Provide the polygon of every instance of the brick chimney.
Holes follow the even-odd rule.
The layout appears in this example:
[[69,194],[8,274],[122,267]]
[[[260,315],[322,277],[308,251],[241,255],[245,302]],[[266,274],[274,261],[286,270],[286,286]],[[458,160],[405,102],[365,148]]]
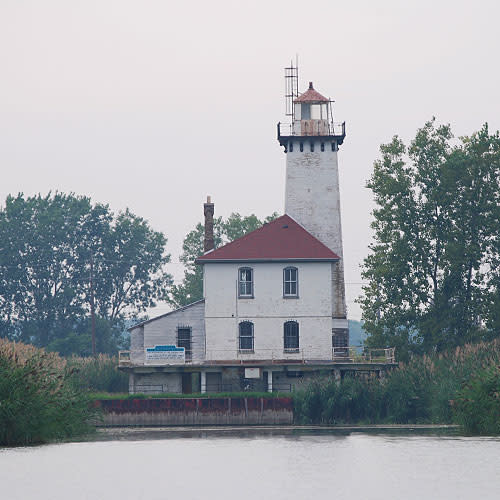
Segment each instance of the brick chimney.
[[204,253],[214,249],[214,224],[213,220],[214,212],[214,205],[211,201],[211,197],[207,195],[207,201],[204,205],[204,214],[205,218],[204,229]]

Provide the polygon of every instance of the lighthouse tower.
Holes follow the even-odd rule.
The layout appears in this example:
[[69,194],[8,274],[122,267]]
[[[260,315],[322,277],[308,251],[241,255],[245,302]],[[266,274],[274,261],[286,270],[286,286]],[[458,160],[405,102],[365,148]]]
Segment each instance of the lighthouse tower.
[[332,101],[315,90],[312,81],[304,93],[298,94],[298,75],[297,68],[286,68],[287,90],[287,115],[292,118],[289,124],[278,123],[278,139],[286,154],[286,175],[285,212],[339,256],[340,260],[332,265],[331,273],[332,297],[332,339],[334,348],[348,346],[348,328],[345,293],[338,164],[338,150],[345,137],[345,123],[335,124],[333,120]]

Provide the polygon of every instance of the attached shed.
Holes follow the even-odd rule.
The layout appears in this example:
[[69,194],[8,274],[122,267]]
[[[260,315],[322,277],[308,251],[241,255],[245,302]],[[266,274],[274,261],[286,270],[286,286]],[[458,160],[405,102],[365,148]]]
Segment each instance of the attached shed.
[[[205,301],[202,299],[186,306],[130,327],[131,339],[131,361],[133,365],[149,365],[145,357],[145,350],[160,345],[172,345],[185,347],[187,359],[203,360],[205,356]],[[158,364],[157,360],[150,364]]]

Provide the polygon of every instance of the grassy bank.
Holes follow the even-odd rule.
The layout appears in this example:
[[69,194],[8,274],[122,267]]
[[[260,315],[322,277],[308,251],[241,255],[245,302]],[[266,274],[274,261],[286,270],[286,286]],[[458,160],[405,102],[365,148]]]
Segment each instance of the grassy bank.
[[295,418],[298,423],[310,424],[367,423],[373,424],[382,423],[409,424],[428,423],[444,424],[459,423],[466,432],[482,434],[500,433],[500,339],[491,342],[468,345],[437,355],[417,357],[395,369],[382,381],[377,379],[366,381],[346,377],[339,385],[328,379],[318,379],[302,390],[294,393]]
[[124,393],[93,393],[90,395],[93,400],[122,400],[139,399],[178,398],[182,399],[203,398],[246,398],[267,398],[290,397],[293,395],[289,393],[250,392],[227,392],[225,393],[194,393],[186,394],[172,393],[150,394],[135,394],[131,395]]
[[89,431],[94,427],[89,423],[95,416],[95,410],[91,409],[90,401],[86,393],[76,387],[71,380],[76,370],[68,366],[64,359],[53,353],[48,353],[30,345],[18,344],[0,339],[0,445],[12,446],[46,442],[80,435]]

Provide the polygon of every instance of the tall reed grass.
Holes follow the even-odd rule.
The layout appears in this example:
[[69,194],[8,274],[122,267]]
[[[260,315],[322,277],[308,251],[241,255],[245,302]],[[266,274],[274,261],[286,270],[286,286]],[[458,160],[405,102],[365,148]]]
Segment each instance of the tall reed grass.
[[467,433],[490,435],[500,434],[500,366],[493,366],[475,374],[458,393],[456,398],[453,402],[454,413],[457,421]]
[[85,433],[92,429],[91,421],[95,416],[95,411],[91,407],[88,396],[76,387],[71,381],[73,370],[67,366],[66,361],[54,353],[49,353],[30,345],[19,344],[0,339],[0,445],[24,445],[66,438]]
[[93,392],[116,393],[121,393],[128,392],[128,375],[118,370],[118,360],[116,356],[112,356],[100,354],[96,357],[72,357],[67,359],[67,365],[72,372],[71,379],[72,383],[79,389]]
[[[329,378],[319,378],[294,394],[295,418],[300,423],[459,423],[467,430],[478,432],[478,427],[464,425],[466,420],[470,418],[473,412],[471,408],[458,402],[460,397],[470,401],[473,393],[479,391],[480,382],[472,383],[475,379],[482,380],[479,374],[486,373],[500,365],[500,338],[493,341],[467,345],[439,354],[416,357],[392,371],[383,380],[375,379],[367,381],[346,376],[339,385]],[[500,411],[493,417],[500,422]],[[467,386],[469,392],[467,396],[463,391]]]

